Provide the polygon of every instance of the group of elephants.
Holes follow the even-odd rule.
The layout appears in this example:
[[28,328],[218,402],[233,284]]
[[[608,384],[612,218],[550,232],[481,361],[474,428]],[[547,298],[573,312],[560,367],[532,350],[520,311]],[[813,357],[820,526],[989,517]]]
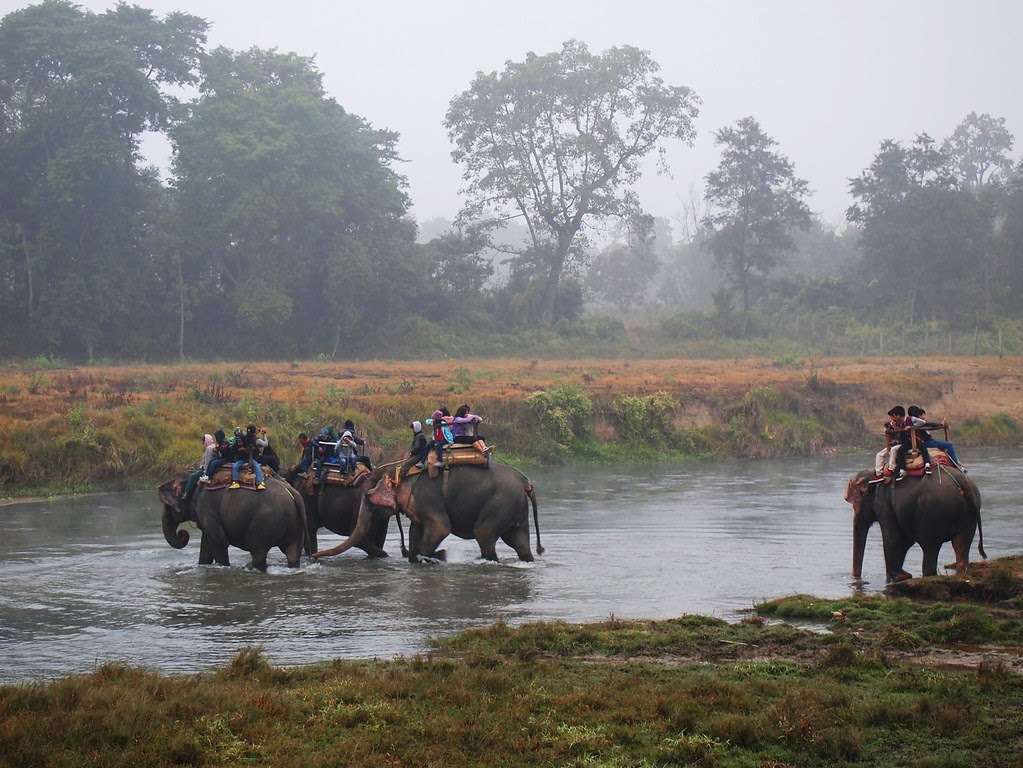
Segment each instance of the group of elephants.
[[[180,526],[191,521],[202,531],[199,564],[229,564],[228,545],[249,551],[254,568],[266,570],[268,551],[278,546],[292,567],[299,565],[303,551],[315,557],[334,556],[355,546],[371,557],[387,557],[384,546],[391,517],[398,516],[398,527],[402,534],[402,554],[413,561],[445,558],[438,546],[448,534],[478,541],[481,557],[497,561],[496,542],[500,539],[513,548],[520,560],[530,561],[529,507],[533,514],[537,554],[542,554],[535,492],[528,478],[512,467],[495,462],[487,469],[471,466],[453,467],[434,478],[425,473],[395,481],[392,467],[378,467],[360,487],[326,485],[319,494],[304,494],[276,477],[268,477],[266,492],[200,489],[184,504],[179,497],[185,475],[173,478],[160,486],[164,535],[172,547],[183,548],[190,537]],[[966,473],[941,465],[929,474],[892,483],[876,483],[872,469],[862,471],[848,481],[845,499],[853,505],[853,577],[860,580],[867,533],[875,521],[881,528],[887,579],[892,582],[911,577],[902,567],[912,544],[919,544],[923,553],[923,576],[936,575],[940,547],[950,540],[955,551],[957,572],[965,570],[975,533],[980,529],[979,553],[984,557],[979,490]],[[333,548],[318,551],[317,532],[322,527],[348,538]],[[409,543],[406,549],[399,515],[409,517]]]
[[[162,521],[164,535],[171,547],[182,548],[189,542],[189,533],[180,526],[193,522],[201,531],[199,563],[229,565],[229,545],[248,551],[255,569],[266,570],[268,552],[277,546],[284,554],[290,567],[299,566],[303,552],[316,557],[332,556],[355,546],[371,557],[387,557],[384,546],[391,516],[405,515],[409,520],[409,543],[407,549],[399,516],[398,527],[402,535],[402,553],[412,561],[445,558],[438,546],[449,534],[478,541],[481,557],[497,561],[496,542],[500,539],[513,548],[521,561],[533,561],[529,532],[529,510],[531,505],[536,533],[536,552],[542,554],[536,496],[528,477],[512,467],[492,461],[490,468],[455,466],[435,477],[422,473],[394,481],[394,465],[377,467],[363,483],[355,487],[326,484],[319,493],[304,493],[278,477],[267,476],[265,491],[198,488],[184,503],[180,494],[186,478],[184,472],[159,486],[159,497],[164,506]],[[335,548],[319,551],[317,545],[317,533],[320,527],[348,537]]]

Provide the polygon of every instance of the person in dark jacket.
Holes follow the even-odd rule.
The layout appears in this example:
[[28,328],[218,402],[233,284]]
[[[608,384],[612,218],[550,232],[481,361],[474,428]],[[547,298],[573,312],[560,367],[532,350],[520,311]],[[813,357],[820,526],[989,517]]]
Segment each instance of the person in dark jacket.
[[253,457],[260,464],[268,467],[276,473],[280,471],[280,460],[270,443],[267,437],[265,428],[257,430],[254,424],[248,424],[246,431],[247,441],[254,442],[256,449]]
[[300,444],[300,455],[298,461],[290,467],[286,475],[286,479],[290,484],[294,484],[295,480],[300,476],[305,476],[313,462],[313,455],[314,447],[313,443],[305,432],[300,432],[296,441]]
[[410,427],[413,433],[413,438],[409,453],[409,457],[413,457],[418,460],[423,454],[425,450],[427,442],[426,435],[423,433],[422,424],[419,420],[411,422]]
[[255,458],[257,448],[254,436],[250,438],[240,427],[235,429],[234,442],[234,463],[232,467],[232,482],[228,489],[235,489],[240,488],[238,474],[241,467],[247,463],[255,476],[256,482],[256,490],[262,490],[266,489],[262,468]]
[[924,418],[926,411],[918,406],[912,405],[907,409],[908,419],[908,425],[917,431],[918,446],[921,445],[925,448],[939,448],[945,452],[958,469],[964,472],[966,471],[959,462],[953,442],[935,439],[927,429],[947,429],[948,421],[946,417],[940,422],[931,422]]

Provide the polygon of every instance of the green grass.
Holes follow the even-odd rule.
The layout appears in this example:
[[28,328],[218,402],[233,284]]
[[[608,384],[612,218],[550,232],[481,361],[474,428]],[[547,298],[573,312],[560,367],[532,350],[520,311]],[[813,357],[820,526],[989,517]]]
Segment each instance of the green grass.
[[[1023,749],[1023,676],[1002,661],[989,660],[972,667],[942,667],[929,659],[933,650],[990,649],[993,640],[1017,655],[1023,647],[1012,597],[979,603],[872,598],[837,600],[795,596],[763,604],[740,623],[693,615],[665,621],[608,621],[581,626],[549,621],[515,628],[502,624],[435,641],[431,653],[388,661],[336,661],[299,668],[273,668],[258,648],[243,648],[224,669],[192,676],[169,676],[108,663],[91,674],[51,682],[0,687],[0,766],[282,766],[715,766],[726,768],[745,766],[1018,766]],[[1015,572],[996,567],[971,580],[1020,587]],[[970,628],[960,636],[947,628],[957,623]],[[814,623],[814,631],[788,622]]]

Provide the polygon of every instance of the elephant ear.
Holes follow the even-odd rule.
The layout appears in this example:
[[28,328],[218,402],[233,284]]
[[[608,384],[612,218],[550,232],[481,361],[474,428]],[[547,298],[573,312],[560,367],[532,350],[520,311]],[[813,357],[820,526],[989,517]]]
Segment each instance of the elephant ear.
[[854,509],[858,510],[860,504],[871,488],[869,480],[873,478],[873,472],[868,470],[861,472],[848,480],[845,496],[845,500],[854,506]]
[[367,493],[366,498],[373,504],[377,506],[391,508],[396,508],[394,485],[389,475],[384,475],[374,488]]
[[175,509],[180,509],[180,495],[183,489],[179,480],[175,479],[166,482],[161,485],[158,490],[159,498],[162,503]]

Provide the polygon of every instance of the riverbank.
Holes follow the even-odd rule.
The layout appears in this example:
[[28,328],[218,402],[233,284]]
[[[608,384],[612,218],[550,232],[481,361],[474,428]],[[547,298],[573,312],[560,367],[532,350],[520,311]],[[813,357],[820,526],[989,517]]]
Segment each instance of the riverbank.
[[485,434],[503,460],[519,464],[635,461],[687,462],[704,459],[794,456],[874,449],[886,410],[895,402],[922,404],[931,417],[949,416],[957,445],[998,445],[1023,441],[1023,358],[932,358],[912,359],[565,360],[447,360],[427,366],[419,362],[301,362],[111,366],[68,368],[35,364],[0,368],[0,494],[11,497],[151,487],[199,458],[201,433],[253,423],[265,428],[286,465],[298,454],[294,436],[351,418],[368,441],[370,456],[378,461],[400,457],[410,441],[409,421],[422,420],[437,407],[468,402],[484,417]]
[[243,650],[223,670],[178,677],[108,663],[92,673],[43,684],[0,686],[0,766],[1017,766],[1023,753],[1023,590],[1020,557],[974,567],[968,578],[942,576],[899,586],[914,598],[859,597],[834,601],[796,595],[757,606],[741,623],[687,615],[666,621],[615,621],[570,626],[559,621],[513,628],[502,624],[436,641],[432,651],[411,657],[360,662],[334,660],[310,667],[273,668],[256,647]]

